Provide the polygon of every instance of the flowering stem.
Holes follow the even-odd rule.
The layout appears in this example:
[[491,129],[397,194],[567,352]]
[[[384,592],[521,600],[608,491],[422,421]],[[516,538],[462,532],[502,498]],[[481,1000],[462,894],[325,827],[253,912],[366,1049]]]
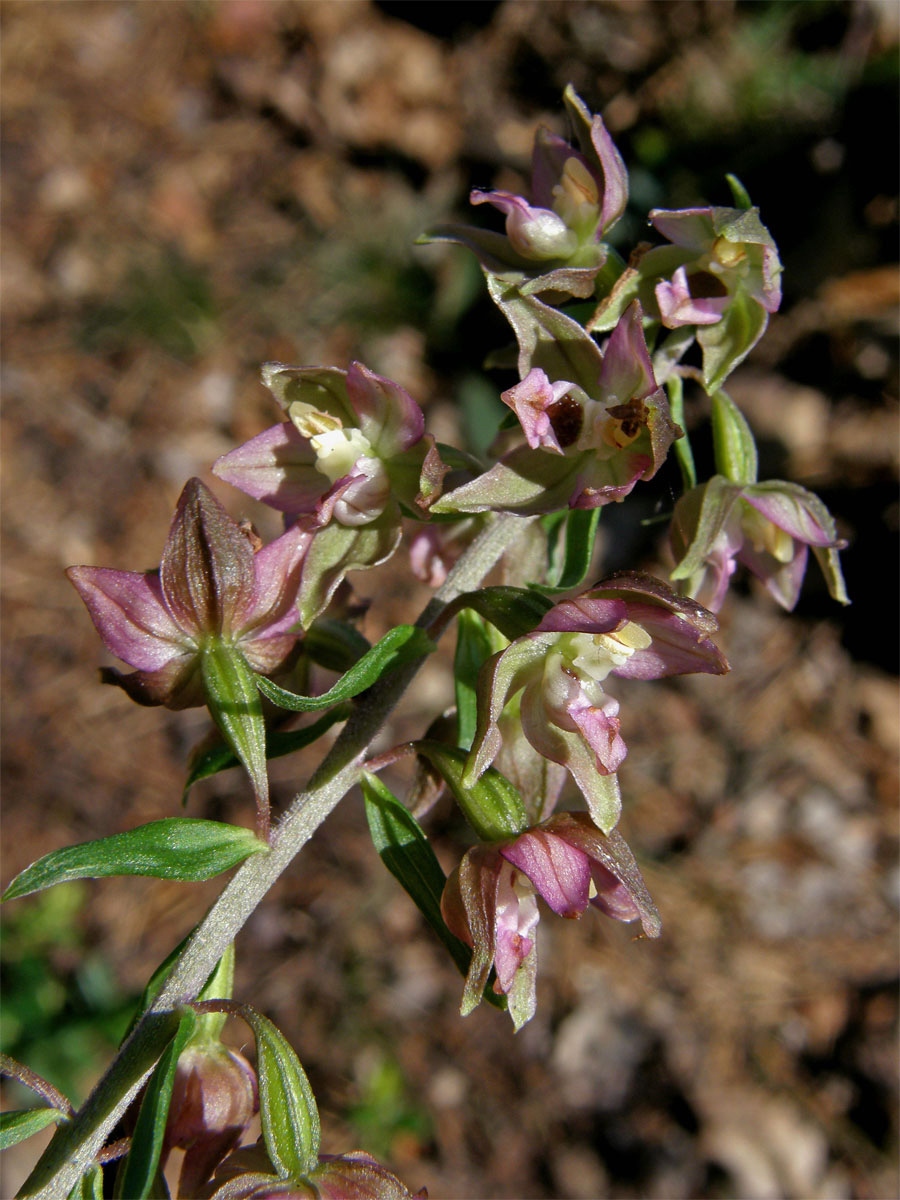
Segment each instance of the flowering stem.
[[[72,1121],[59,1129],[19,1194],[37,1200],[54,1200],[68,1194],[99,1154],[105,1140],[142,1085],[167,1043],[156,1033],[165,1014],[192,1000],[203,986],[217,962],[276,880],[359,778],[370,745],[420,667],[420,659],[404,666],[375,683],[360,703],[303,792],[299,793],[272,833],[270,853],[253,855],[242,865],[192,935],[156,997],[121,1048],[119,1054]],[[532,518],[499,514],[463,554],[415,624],[433,635],[443,610],[455,597],[477,587]]]

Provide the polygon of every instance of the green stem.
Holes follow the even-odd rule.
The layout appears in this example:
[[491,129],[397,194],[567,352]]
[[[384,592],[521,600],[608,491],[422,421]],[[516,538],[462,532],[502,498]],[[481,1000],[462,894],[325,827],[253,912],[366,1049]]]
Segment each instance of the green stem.
[[[167,1015],[178,1025],[172,1010],[194,999],[229,945],[276,880],[359,778],[371,743],[422,664],[420,659],[401,668],[376,683],[362,700],[303,792],[299,793],[272,834],[270,852],[247,859],[194,932],[144,1016],[139,1021],[100,1082],[71,1122],[59,1129],[18,1195],[36,1200],[55,1200],[68,1194],[97,1157],[105,1141],[140,1088],[167,1043]],[[504,514],[497,516],[465,552],[415,624],[432,633],[445,606],[457,596],[478,586],[530,519]]]

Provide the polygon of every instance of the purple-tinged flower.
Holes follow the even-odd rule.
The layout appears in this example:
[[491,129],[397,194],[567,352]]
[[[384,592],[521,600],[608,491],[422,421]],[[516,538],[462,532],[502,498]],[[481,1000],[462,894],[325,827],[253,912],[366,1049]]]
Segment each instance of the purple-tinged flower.
[[216,1040],[203,1040],[186,1046],[177,1063],[165,1131],[162,1161],[172,1148],[186,1150],[180,1173],[179,1195],[192,1196],[209,1179],[215,1168],[233,1148],[258,1109],[258,1090],[255,1072],[243,1056],[228,1049]]
[[305,565],[299,599],[300,620],[306,629],[321,612],[348,571],[378,566],[393,554],[401,537],[401,503],[424,515],[440,493],[446,470],[431,436],[425,434],[422,410],[400,386],[354,362],[347,372],[334,368],[292,367],[270,362],[263,367],[262,378],[290,419],[267,430],[215,462],[213,473],[251,496],[283,512],[289,521],[303,516],[316,526],[314,541]]
[[662,324],[670,330],[693,325],[703,353],[704,382],[709,392],[718,389],[732,370],[745,357],[763,334],[769,315],[781,306],[781,266],[777,249],[756,208],[700,207],[682,210],[654,210],[649,214],[652,225],[672,243],[649,250],[640,260],[637,272],[643,284],[641,293],[649,309],[654,299]]
[[[640,304],[633,303],[619,320],[603,353],[579,326],[570,340],[580,348],[582,361],[576,380],[551,377],[543,366],[531,366],[520,383],[502,393],[501,399],[516,413],[528,444],[511,451],[487,473],[443,496],[434,507],[435,512],[511,511],[526,514],[553,512],[564,506],[589,509],[625,499],[640,479],[650,479],[661,465],[678,430],[669,419],[666,397],[656,382],[645,339]],[[530,298],[521,303],[540,313],[546,308]],[[561,313],[552,318],[556,324],[569,321]]]
[[708,608],[717,612],[723,604],[731,578],[740,562],[756,575],[777,602],[789,611],[796,607],[811,547],[818,560],[832,598],[843,604],[849,603],[837,553],[847,544],[838,537],[832,516],[818,497],[796,484],[780,481],[741,485],[715,475],[710,481],[686,493],[676,505],[669,537],[677,565],[670,578],[684,581],[689,595],[702,598]]
[[566,918],[580,917],[590,903],[606,915],[624,922],[640,919],[646,937],[658,937],[661,923],[630,849],[618,833],[603,834],[585,813],[561,813],[501,844],[472,848],[448,880],[440,903],[447,927],[473,949],[461,1010],[464,1016],[479,1004],[492,967],[496,971],[495,990],[508,995],[509,1009],[517,1030],[534,1015],[535,1007],[537,896],[541,896],[554,912]]
[[203,1200],[428,1200],[425,1188],[412,1194],[395,1175],[365,1152],[352,1151],[342,1155],[320,1155],[317,1166],[305,1176],[284,1178],[276,1174],[261,1138],[257,1144],[243,1147],[231,1154],[218,1168],[214,1179],[200,1194]]
[[201,667],[203,651],[220,644],[236,649],[252,670],[269,675],[282,665],[297,643],[295,604],[303,561],[311,540],[309,529],[299,524],[271,543],[255,551],[247,534],[232,520],[206,486],[196,478],[189,481],[180,496],[158,571],[141,573],[86,566],[68,568],[67,575],[79,593],[105,645],[115,655],[136,670],[126,675],[108,668],[105,679],[122,687],[137,703],[180,709],[206,702]]
[[610,252],[602,240],[623,213],[629,196],[626,168],[600,116],[593,116],[569,84],[563,97],[578,143],[578,149],[543,127],[536,132],[532,160],[531,200],[504,190],[474,190],[469,197],[472,205],[491,204],[505,216],[505,235],[466,226],[441,226],[422,240],[458,242],[471,248],[489,273],[521,286],[526,295],[548,290],[585,298],[592,294],[597,276]]
[[723,674],[729,665],[708,635],[718,628],[715,618],[699,605],[678,595],[652,576],[620,572],[579,597],[556,604],[532,633],[520,638],[485,662],[478,679],[478,725],[462,783],[470,787],[496,758],[502,743],[500,719],[509,702],[519,696],[521,731],[538,753],[567,769],[584,794],[596,826],[608,834],[619,818],[620,800],[615,774],[626,754],[618,717],[618,703],[604,692],[603,683],[609,674],[636,679],[654,679],[670,675],[699,672]]
[[127,675],[111,669],[103,671],[104,680],[122,687],[137,703],[181,709],[206,703],[221,733],[249,774],[256,795],[258,833],[267,841],[269,805],[264,722],[254,672],[271,675],[285,663],[297,643],[297,598],[303,564],[312,540],[308,528],[298,524],[268,545],[257,549],[200,480],[191,478],[181,494],[158,572],[137,573],[96,567],[74,567],[67,570],[107,648],[135,670]]
[[263,367],[263,380],[290,418],[219,458],[212,469],[217,476],[290,517],[309,515],[321,526],[334,522],[352,528],[376,522],[389,506],[396,511],[396,497],[424,512],[439,493],[444,470],[431,437],[425,434],[422,410],[400,386],[354,362],[347,372],[336,368],[292,367],[270,362]]

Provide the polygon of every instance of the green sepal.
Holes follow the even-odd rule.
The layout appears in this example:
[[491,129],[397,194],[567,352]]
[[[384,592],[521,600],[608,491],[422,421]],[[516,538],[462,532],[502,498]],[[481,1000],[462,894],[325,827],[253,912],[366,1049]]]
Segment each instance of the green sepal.
[[160,1058],[146,1087],[140,1106],[129,1152],[117,1172],[114,1194],[115,1200],[146,1200],[157,1188],[158,1170],[178,1059],[195,1030],[198,1018],[191,1008],[182,1008],[176,1032]]
[[[746,356],[761,337],[768,323],[768,314],[765,308],[745,292],[739,291],[732,299],[719,321],[712,325],[698,326],[696,336],[703,352],[703,380],[706,391],[711,394],[720,389],[732,371]],[[722,235],[727,237],[727,231]]]
[[672,420],[683,430],[682,435],[675,440],[673,448],[681,473],[683,487],[686,492],[697,485],[697,474],[693,454],[684,419],[683,380],[678,374],[672,374],[665,383]]
[[517,790],[499,771],[490,766],[470,787],[462,784],[468,759],[467,751],[435,741],[424,739],[413,743],[416,752],[427,760],[446,782],[468,821],[481,839],[488,842],[504,840],[514,837],[528,827],[528,816]]
[[[412,814],[375,775],[365,771],[361,784],[370,832],[374,846],[384,864],[405,890],[449,953],[463,977],[467,977],[472,955],[470,948],[452,934],[444,922],[440,905],[446,878],[425,833]],[[489,982],[483,996],[501,1010],[506,1007],[505,997],[495,992]]]
[[497,649],[490,634],[490,628],[477,613],[467,609],[460,612],[457,621],[457,639],[454,663],[454,680],[457,718],[457,744],[463,749],[470,750],[477,724],[477,704],[476,687],[478,674],[482,665]]
[[566,514],[565,529],[559,567],[553,578],[553,585],[534,584],[539,588],[551,594],[568,592],[577,587],[587,576],[592,562],[595,539],[601,511],[599,507],[591,510],[573,509]]
[[350,527],[334,522],[316,532],[304,561],[298,603],[300,623],[307,630],[326,608],[336,589],[349,571],[369,569],[383,563],[394,553],[402,534],[400,512],[396,502],[390,502],[379,517],[365,525]]
[[305,1176],[317,1165],[320,1140],[320,1124],[318,1110],[308,1079],[296,1054],[283,1035],[271,1021],[248,1005],[241,1005],[241,1014],[252,1029],[256,1040],[260,1114],[264,1139],[269,1159],[282,1178],[295,1178]]
[[52,1123],[69,1120],[68,1115],[60,1109],[53,1107],[42,1106],[33,1108],[0,1113],[0,1151],[5,1150],[32,1136]]
[[203,650],[201,657],[202,676],[209,711],[221,733],[248,773],[256,796],[264,807],[268,809],[268,783],[266,759],[266,737],[262,705],[256,685],[256,676],[239,652],[221,643],[212,643]]
[[526,589],[503,585],[485,587],[479,591],[465,593],[452,602],[452,610],[472,609],[492,624],[508,639],[515,640],[533,631],[553,605],[551,601],[532,588]]
[[[335,724],[348,718],[350,711],[347,705],[336,707],[313,723],[299,730],[266,730],[266,760],[285,756],[305,748],[313,743]],[[221,772],[241,765],[229,745],[219,742],[196,755],[192,761],[190,771],[184,786],[183,801],[191,787],[197,782]]]
[[2,900],[14,899],[70,880],[121,875],[140,875],[183,881],[203,881],[233,867],[252,854],[267,851],[268,847],[248,829],[210,820],[187,818],[165,818],[123,833],[56,850],[34,862],[17,876],[3,893]]
[[712,395],[712,427],[716,472],[732,482],[741,485],[755,484],[758,476],[758,457],[754,436],[745,418],[737,406],[724,391],[720,390]]
[[295,695],[261,676],[256,676],[256,685],[267,698],[280,707],[294,712],[308,712],[327,708],[336,703],[350,699],[371,686],[384,675],[400,666],[431,653],[436,646],[420,627],[409,625],[400,625],[391,630],[374,646],[328,691],[321,695],[307,697]]
[[740,496],[740,488],[720,476],[713,476],[707,483],[688,492],[679,502],[680,516],[694,532],[685,552],[668,577],[673,580],[689,580],[704,568],[708,557],[721,531],[725,528],[734,506]]

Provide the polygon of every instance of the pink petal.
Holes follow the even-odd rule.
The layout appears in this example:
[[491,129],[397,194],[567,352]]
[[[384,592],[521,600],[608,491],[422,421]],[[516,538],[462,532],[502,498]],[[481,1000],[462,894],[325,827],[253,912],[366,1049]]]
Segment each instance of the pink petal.
[[696,300],[691,296],[685,267],[679,267],[674,274],[671,283],[662,281],[656,285],[655,294],[663,323],[669,330],[686,325],[709,325],[718,323],[730,300],[729,296]]
[[635,300],[619,320],[608,340],[600,373],[599,386],[608,403],[622,405],[633,399],[643,399],[656,391],[657,387],[643,329],[643,316],[640,304]]
[[698,207],[681,210],[652,210],[649,215],[650,221],[663,236],[676,245],[701,253],[708,249],[716,238],[711,207]]
[[510,845],[500,848],[501,855],[528,877],[537,892],[557,914],[566,917],[575,917],[584,912],[588,902],[591,873],[589,861],[584,853],[552,834],[538,830],[531,830],[521,835]]
[[547,208],[531,206],[524,198],[505,191],[493,191],[489,192],[473,191],[470,195],[471,204],[490,203],[506,215],[506,233],[513,248],[525,258],[535,260],[566,258],[578,248],[578,237],[555,212]]
[[424,417],[421,409],[402,387],[390,380],[376,374],[357,362],[352,362],[346,377],[347,394],[359,421],[359,427],[379,458],[388,458],[407,450],[420,440],[424,432]]
[[532,368],[521,382],[501,394],[501,399],[516,413],[531,449],[544,448],[563,455],[565,448],[575,442],[582,429],[584,418],[581,402],[570,394],[574,386],[567,381],[550,382],[545,372],[539,368]]

